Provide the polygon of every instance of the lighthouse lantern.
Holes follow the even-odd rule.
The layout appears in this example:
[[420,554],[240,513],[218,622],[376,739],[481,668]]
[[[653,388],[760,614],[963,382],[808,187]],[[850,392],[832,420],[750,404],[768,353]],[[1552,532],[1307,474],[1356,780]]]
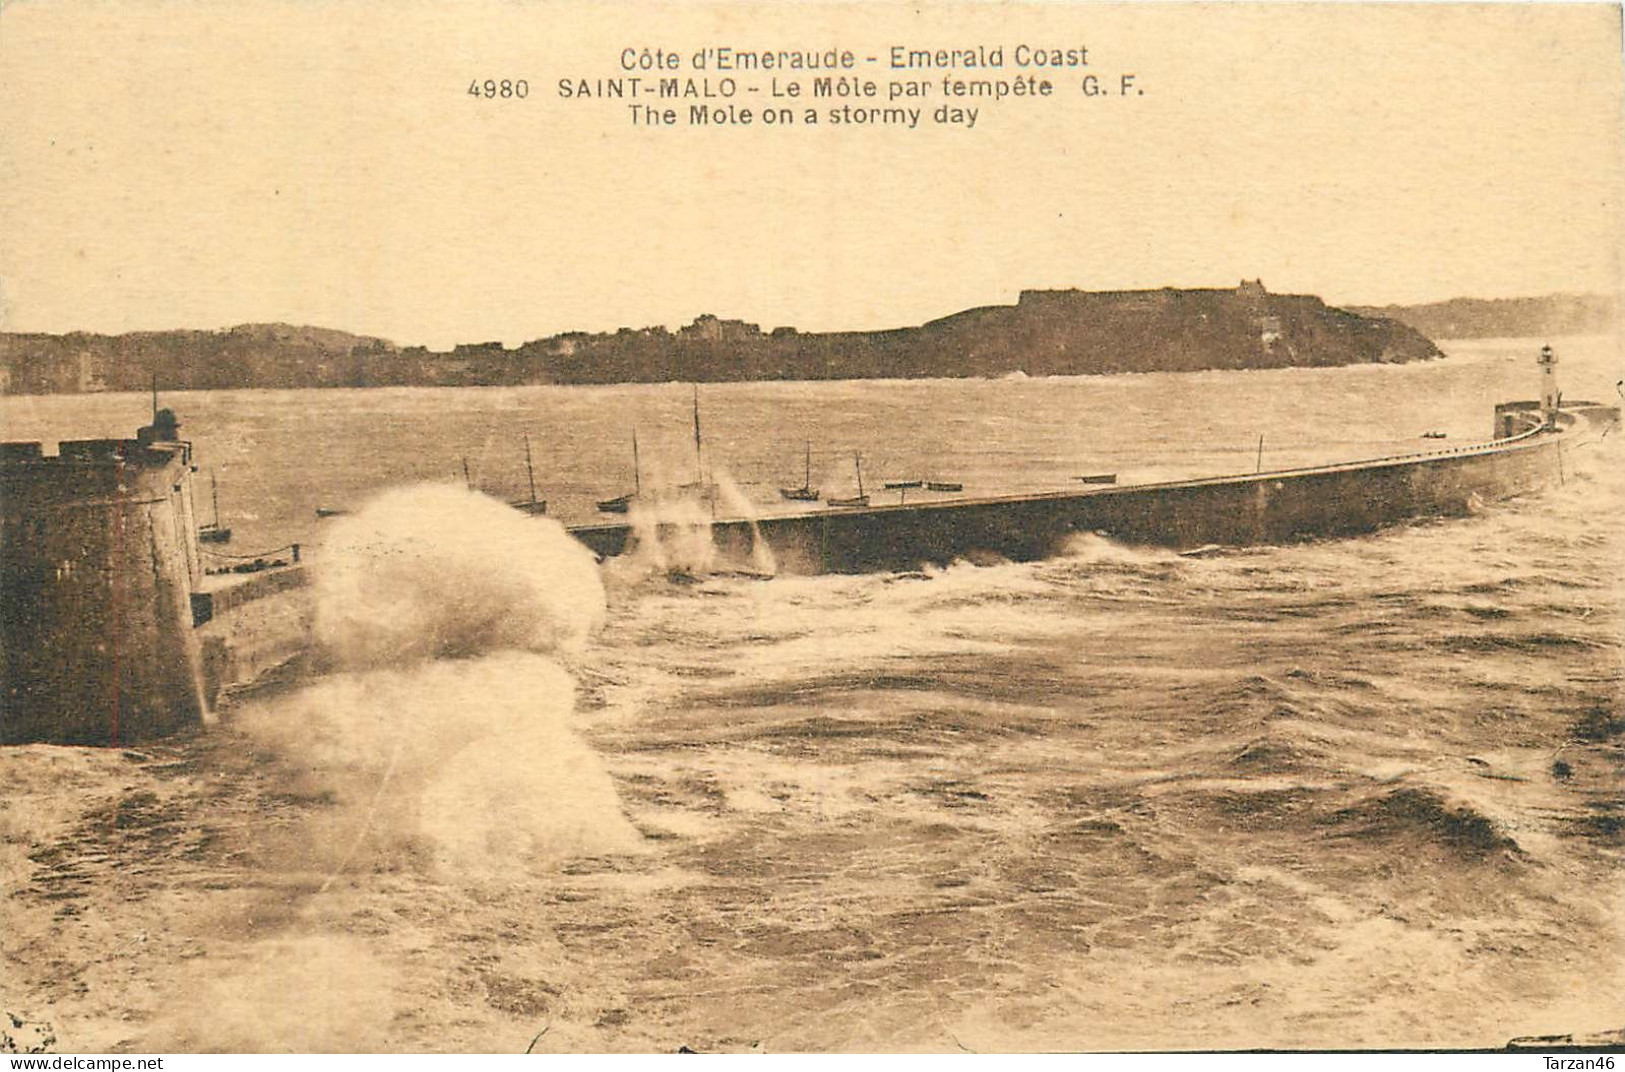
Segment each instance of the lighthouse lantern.
[[1544,420],[1549,425],[1555,423],[1561,397],[1557,385],[1555,369],[1557,358],[1551,346],[1546,344],[1541,350],[1537,362],[1541,370],[1541,407]]

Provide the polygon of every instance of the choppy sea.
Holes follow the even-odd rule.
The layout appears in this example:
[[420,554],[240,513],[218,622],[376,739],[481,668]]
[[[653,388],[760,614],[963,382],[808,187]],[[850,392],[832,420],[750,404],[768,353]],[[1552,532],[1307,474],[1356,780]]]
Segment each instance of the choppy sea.
[[[630,490],[635,427],[644,482],[687,479],[693,465],[693,388],[673,386],[203,393],[166,396],[196,446],[205,505],[212,473],[235,554],[298,540],[315,549],[319,629],[330,651],[227,698],[219,726],[191,738],[122,750],[17,747],[0,752],[0,858],[6,878],[0,1007],[52,1027],[64,1049],[997,1050],[1499,1046],[1514,1036],[1625,1027],[1622,572],[1625,471],[1617,438],[1570,451],[1560,485],[1459,518],[1416,521],[1366,537],[1186,557],[1081,536],[1055,559],[860,576],[740,578],[591,564],[556,530],[498,505],[527,495],[526,435],[539,494],[565,522],[590,520],[593,501]],[[1114,471],[1124,483],[1345,459],[1488,437],[1494,403],[1535,394],[1537,339],[1446,343],[1447,358],[1420,365],[1049,379],[705,385],[698,394],[707,461],[764,510],[804,475],[828,494],[851,494],[860,452],[866,481],[952,479],[972,494],[1064,487],[1078,474]],[[3,399],[6,439],[126,435],[148,415],[144,395]],[[1566,396],[1619,402],[1616,339],[1557,339]],[[318,522],[316,505],[358,512]]]

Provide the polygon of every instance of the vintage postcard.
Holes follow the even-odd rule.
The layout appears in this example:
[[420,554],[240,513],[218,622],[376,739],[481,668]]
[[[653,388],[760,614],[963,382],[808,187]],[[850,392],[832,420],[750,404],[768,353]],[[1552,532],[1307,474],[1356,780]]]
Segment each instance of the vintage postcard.
[[1622,84],[1619,4],[701,3],[7,0],[0,10],[0,1053],[713,1053],[1560,1049],[1625,1045],[1621,460]]

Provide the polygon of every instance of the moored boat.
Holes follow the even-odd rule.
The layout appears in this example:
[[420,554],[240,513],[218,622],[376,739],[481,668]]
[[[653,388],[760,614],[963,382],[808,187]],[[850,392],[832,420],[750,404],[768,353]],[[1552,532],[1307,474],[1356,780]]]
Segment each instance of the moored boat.
[[213,520],[200,526],[197,534],[199,542],[208,543],[227,543],[231,540],[232,530],[228,527],[222,527],[219,522],[219,513],[217,485],[214,471],[210,469],[211,493],[213,508]]
[[632,448],[634,468],[634,491],[610,499],[597,501],[596,508],[602,513],[627,513],[632,502],[641,495],[641,476],[637,432],[635,426],[632,431]]
[[521,512],[530,515],[544,515],[547,511],[547,501],[537,499],[531,449],[528,433],[524,437],[529,495],[529,500],[511,500],[508,505]]
[[810,482],[810,440],[806,445],[806,455],[803,486],[796,488],[779,488],[781,497],[787,500],[809,502],[818,501],[820,497],[820,491],[811,487]]
[[854,455],[858,494],[854,497],[844,498],[832,498],[826,501],[828,506],[835,507],[867,507],[869,503],[869,496],[864,492],[861,469],[861,453]]

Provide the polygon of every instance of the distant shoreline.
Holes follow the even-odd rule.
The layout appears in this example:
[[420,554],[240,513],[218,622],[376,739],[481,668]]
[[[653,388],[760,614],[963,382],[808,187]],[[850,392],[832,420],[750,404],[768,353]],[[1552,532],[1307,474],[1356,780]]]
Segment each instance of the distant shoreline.
[[508,348],[499,343],[462,344],[443,352],[330,329],[257,323],[218,331],[182,330],[101,335],[0,333],[0,395],[33,395],[148,390],[154,381],[165,390],[291,389],[426,386],[598,385],[628,383],[800,381],[1074,375],[1410,362],[1443,356],[1432,339],[1603,333],[1615,326],[1614,301],[1605,297],[1564,295],[1523,299],[1460,299],[1428,305],[1336,308],[1311,295],[1273,295],[1257,280],[1231,288],[1095,292],[1024,290],[1015,304],[971,308],[911,328],[809,333],[702,315],[675,332],[661,327],[599,333],[567,332]]
[[1500,299],[1457,298],[1446,301],[1413,305],[1347,306],[1350,312],[1399,320],[1433,339],[1473,339],[1598,334],[1608,333],[1619,328],[1616,300],[1604,295],[1554,294],[1540,297]]

